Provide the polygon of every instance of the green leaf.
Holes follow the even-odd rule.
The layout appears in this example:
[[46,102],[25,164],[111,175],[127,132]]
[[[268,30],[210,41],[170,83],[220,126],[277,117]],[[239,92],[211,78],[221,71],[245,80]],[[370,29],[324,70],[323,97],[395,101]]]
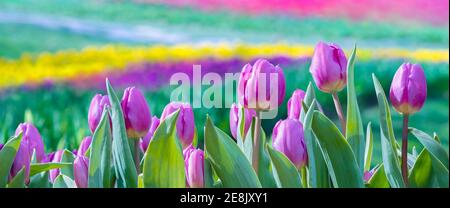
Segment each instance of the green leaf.
[[389,182],[386,176],[384,166],[383,168],[383,164],[380,164],[375,170],[366,187],[369,188],[388,188],[390,187]]
[[7,187],[10,188],[25,188],[25,167],[23,167],[10,182]]
[[[61,163],[68,163],[73,164],[73,163],[75,159],[75,155],[70,151],[66,149],[63,152],[61,159]],[[71,178],[74,178],[73,173],[73,165],[69,165],[71,166],[67,166],[60,169],[60,173],[67,176]]]
[[46,172],[42,172],[33,176],[30,177],[30,182],[28,186],[30,188],[50,188],[51,186],[51,184],[49,180],[49,173],[48,171]]
[[207,116],[205,127],[205,149],[212,166],[218,176],[221,180],[223,187],[230,188],[236,188],[240,187],[245,188],[260,188],[261,186],[260,182],[248,159],[231,138],[221,130],[214,126],[209,116]]
[[409,128],[409,130],[419,141],[429,152],[430,154],[438,160],[445,166],[448,171],[449,168],[449,156],[444,147],[438,142],[430,136],[424,132],[414,128]]
[[72,163],[36,163],[30,165],[30,176],[33,176],[39,173],[55,169],[63,168],[72,166]]
[[73,180],[69,177],[63,174],[61,174],[56,177],[54,182],[53,184],[53,188],[76,188],[76,184],[75,184],[74,180]]
[[385,172],[391,187],[395,188],[406,187],[402,178],[398,156],[396,149],[397,149],[397,145],[395,139],[394,132],[392,127],[392,123],[390,109],[383,88],[374,74],[372,74],[373,81],[375,88],[376,93],[379,107],[379,111],[381,139],[382,158],[384,166]]
[[241,149],[251,164],[252,164],[253,160],[252,161],[253,155],[253,143],[255,128],[255,118],[253,118],[253,119],[244,141],[243,142],[243,146]]
[[369,122],[367,126],[366,135],[366,139],[364,155],[364,171],[369,171],[371,166],[372,157],[373,151],[373,135],[372,131],[371,122]]
[[[307,109],[311,108],[311,106],[313,106],[320,110],[319,104],[316,99],[316,96],[314,90],[313,84],[310,81],[309,83],[305,93],[305,96],[302,102],[302,106],[303,108],[303,103],[306,105]],[[300,114],[300,120],[303,124],[305,121],[305,119],[307,111],[304,109],[303,109]],[[314,103],[313,105],[313,101],[315,101]],[[313,109],[315,109],[314,107]]]
[[[244,143],[244,139],[246,138],[245,131],[245,109],[242,107],[238,107],[239,109],[238,115],[239,119],[238,121],[237,136],[236,141],[239,148],[244,152],[245,152]],[[249,159],[251,162],[251,157]],[[250,131],[251,133],[251,130]]]
[[13,137],[6,142],[6,143],[0,151],[0,188],[5,187],[8,181],[9,174],[17,152],[20,146],[20,145],[22,138],[22,133],[21,133],[17,136]]
[[294,164],[283,154],[267,145],[267,149],[272,162],[273,168],[273,172],[274,176],[279,188],[300,188],[302,187],[301,180],[299,173]]
[[91,149],[89,156],[88,187],[91,188],[110,188],[111,170],[111,139],[112,141],[111,135],[109,118],[108,113],[108,107],[105,107],[100,121],[93,135],[90,149]]
[[214,183],[213,168],[212,168],[210,160],[206,157],[205,159],[204,170],[204,174],[205,188],[212,188],[214,187]]
[[334,187],[364,187],[363,178],[351,148],[336,126],[324,115],[318,111],[314,111],[311,125],[314,135],[315,135],[320,146],[332,180]]
[[144,184],[143,179],[144,178],[143,173],[142,173],[138,175],[138,188],[144,188]]
[[110,113],[112,124],[112,137],[114,138],[112,142],[112,152],[114,164],[118,185],[118,187],[125,188],[136,188],[138,184],[137,183],[137,172],[132,155],[128,139],[127,137],[123,114],[119,100],[116,94],[109,81],[110,80],[106,80],[106,84],[110,102],[111,106]]
[[347,109],[346,136],[347,140],[351,147],[355,155],[356,160],[358,165],[360,169],[362,175],[364,171],[365,141],[364,134],[364,130],[361,116],[357,100],[355,85],[354,65],[356,53],[356,44],[348,61],[347,70],[347,77],[348,81],[347,88]]
[[258,177],[263,188],[276,188],[277,186],[275,179],[273,174],[271,161],[267,152],[266,148],[266,135],[262,127],[260,130],[260,139],[259,152],[258,173]]
[[[311,126],[314,110],[314,108],[308,108],[304,102],[303,105],[303,112],[307,112],[305,116],[303,125],[305,142],[308,156],[309,180],[309,186],[313,188],[327,188],[331,187],[330,181],[330,177],[328,171],[328,169],[318,142],[313,133]],[[311,105],[315,105],[316,100],[314,99]]]
[[435,178],[434,179],[433,174],[432,161],[429,153],[425,148],[419,155],[413,167],[410,172],[409,179],[409,183],[410,187],[415,188],[428,188],[433,187],[433,185]]
[[177,136],[176,128],[176,124],[179,113],[179,109],[162,121],[158,128],[157,128],[146,152],[146,156],[144,162],[143,173],[144,177],[143,180],[145,188],[182,188],[186,186],[185,171],[185,165],[182,151],[182,147]]

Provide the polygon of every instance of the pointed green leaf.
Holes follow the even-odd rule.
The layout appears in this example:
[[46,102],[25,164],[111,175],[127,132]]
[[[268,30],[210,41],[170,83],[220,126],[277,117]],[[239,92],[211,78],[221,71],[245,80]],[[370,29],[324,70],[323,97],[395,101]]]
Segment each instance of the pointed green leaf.
[[[311,126],[314,110],[314,108],[308,108],[304,102],[303,104],[303,112],[307,112],[305,116],[303,125],[305,142],[308,156],[309,180],[310,187],[315,188],[327,188],[331,187],[330,181],[330,177],[328,171],[328,169],[318,142],[315,137],[312,130]],[[311,105],[314,106],[316,102],[315,98]]]
[[373,149],[373,135],[372,131],[371,122],[369,122],[367,126],[366,134],[366,138],[364,156],[364,171],[369,171],[371,166],[372,157]]
[[53,188],[75,188],[77,187],[74,181],[69,177],[63,174],[61,174],[56,177],[54,182],[53,184]]
[[321,149],[331,177],[334,187],[364,187],[362,175],[351,148],[343,136],[335,125],[325,115],[318,111],[314,111],[313,117],[311,125],[313,132],[316,137]]
[[267,149],[272,162],[273,168],[273,172],[274,176],[279,188],[300,188],[302,187],[301,180],[299,173],[294,164],[283,154],[267,145]]
[[369,188],[388,188],[390,187],[388,179],[387,179],[383,165],[384,164],[382,164],[377,167],[369,181],[366,187]]
[[434,180],[432,172],[433,171],[431,158],[429,153],[425,148],[419,155],[412,169],[411,170],[409,177],[409,183],[410,187],[415,188],[429,188],[433,187]]
[[112,152],[116,176],[117,177],[118,187],[129,188],[137,188],[137,172],[132,155],[129,143],[126,132],[125,124],[123,114],[119,100],[116,94],[109,81],[110,80],[106,80],[106,84],[109,98],[111,106],[110,113],[112,124],[112,137],[114,138],[112,142]]
[[144,161],[143,176],[144,187],[149,188],[184,188],[186,184],[185,180],[185,166],[181,144],[177,136],[176,128],[176,124],[179,113],[179,109],[177,111],[168,116],[165,120],[163,120],[156,130],[152,139],[146,152],[146,157]]
[[[311,106],[315,107],[312,109],[318,109],[316,110],[322,111],[320,106],[317,100],[316,101],[316,96],[314,90],[313,84],[310,81],[309,83],[305,93],[305,96],[302,102],[302,105],[305,104],[308,110]],[[303,124],[305,122],[306,112],[308,112],[303,109],[301,112],[300,115],[300,120]],[[313,101],[315,101],[314,103],[313,105]],[[303,108],[303,106],[301,107]]]
[[447,169],[448,171],[449,167],[449,155],[446,151],[444,147],[438,142],[430,136],[424,132],[414,128],[409,128],[409,130],[419,141],[429,152],[429,153],[443,164]]
[[205,129],[205,148],[207,156],[210,160],[212,167],[221,180],[223,187],[229,188],[231,187],[236,188],[240,187],[244,188],[259,188],[261,185],[259,180],[249,161],[233,140],[221,130],[215,127],[208,115],[206,120]]
[[19,134],[19,135],[9,139],[0,151],[0,188],[5,187],[8,181],[9,174],[13,163],[17,152],[19,148],[22,138],[22,133]]
[[33,176],[30,177],[30,182],[28,186],[30,188],[50,188],[51,186],[51,184],[49,180],[49,173],[47,170],[46,172],[42,172]]
[[[68,163],[73,164],[73,163],[75,159],[75,155],[70,151],[66,149],[63,152],[61,159],[61,163]],[[75,177],[73,175],[73,165],[68,166],[63,167],[60,169],[60,173],[69,177],[71,178]]]
[[33,176],[42,172],[49,171],[49,170],[63,168],[72,166],[72,163],[36,163],[30,165],[30,176]]
[[25,167],[23,167],[10,182],[7,187],[10,188],[25,188]]
[[273,174],[271,161],[268,154],[266,147],[266,135],[262,127],[260,130],[260,140],[259,151],[258,174],[257,174],[261,184],[263,188],[276,188],[277,185]]
[[112,140],[111,135],[109,118],[108,113],[108,107],[105,107],[100,121],[92,137],[92,139],[89,156],[88,187],[91,188],[107,188],[111,187],[110,183],[111,173],[111,150],[112,146],[111,141]]
[[214,187],[214,183],[213,168],[212,168],[210,160],[207,158],[205,158],[204,171],[205,188],[212,188]]
[[375,88],[376,93],[379,107],[380,124],[382,156],[384,168],[389,182],[391,187],[396,188],[405,187],[405,185],[401,174],[400,165],[397,152],[397,146],[393,130],[390,109],[383,88],[374,74],[372,74],[373,81]]

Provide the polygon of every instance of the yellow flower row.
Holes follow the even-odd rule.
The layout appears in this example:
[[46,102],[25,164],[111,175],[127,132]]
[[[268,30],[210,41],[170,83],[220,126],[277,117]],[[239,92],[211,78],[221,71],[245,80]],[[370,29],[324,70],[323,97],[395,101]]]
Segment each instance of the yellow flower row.
[[[16,60],[0,59],[0,89],[14,86],[18,86],[28,83],[39,83],[45,80],[63,80],[72,79],[82,76],[88,76],[109,70],[124,70],[129,63],[146,61],[155,62],[192,61],[207,58],[212,58],[220,60],[234,58],[234,57],[246,60],[258,57],[270,57],[283,55],[289,57],[300,57],[311,56],[314,50],[313,46],[281,44],[258,44],[256,45],[244,44],[187,45],[186,44],[169,46],[163,45],[157,45],[145,47],[135,47],[115,45],[109,45],[97,48],[88,47],[80,51],[70,50],[62,51],[54,53],[43,53],[33,57],[26,54]],[[410,50],[394,48],[378,49],[358,49],[358,60],[399,58],[419,62],[449,62],[449,50],[425,49]]]

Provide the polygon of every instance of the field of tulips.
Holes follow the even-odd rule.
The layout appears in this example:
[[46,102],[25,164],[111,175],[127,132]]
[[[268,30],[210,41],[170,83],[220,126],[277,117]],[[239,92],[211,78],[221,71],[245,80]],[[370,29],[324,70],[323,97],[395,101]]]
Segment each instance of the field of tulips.
[[[398,4],[387,1],[363,2],[375,5],[370,14],[354,9],[371,10],[358,4],[350,6],[350,1],[336,0],[325,3],[283,0],[279,2],[232,1],[163,1],[66,1],[64,5],[56,1],[8,0],[0,2],[0,35],[0,52],[0,188],[350,188],[449,188],[449,65],[448,32],[448,10],[440,10],[448,1],[438,0],[435,6],[418,0],[409,7],[416,15],[403,12]],[[172,84],[173,74],[185,74],[189,82],[188,99],[174,100],[171,95],[181,87]],[[196,92],[196,75],[192,68],[197,65],[201,67],[201,88]],[[208,74],[216,75],[221,84],[203,81]],[[207,108],[204,102],[218,99],[220,105]],[[238,80],[226,80],[227,73],[236,73]],[[383,5],[389,5],[390,9],[381,17]],[[266,113],[277,111],[273,118],[265,118]],[[234,86],[229,93],[225,87],[229,82]],[[228,97],[233,97],[233,103],[223,102]],[[203,106],[193,104],[200,99]]]

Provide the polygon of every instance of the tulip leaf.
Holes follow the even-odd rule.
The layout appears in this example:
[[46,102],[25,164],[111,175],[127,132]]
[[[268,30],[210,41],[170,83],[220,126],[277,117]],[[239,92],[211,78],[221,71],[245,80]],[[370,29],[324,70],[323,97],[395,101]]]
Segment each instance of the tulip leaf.
[[68,167],[72,166],[72,163],[35,163],[30,165],[30,176],[33,176],[39,173],[47,171],[54,169]]
[[[236,141],[239,148],[244,152],[245,152],[244,144],[244,140],[246,137],[246,135],[244,135],[245,129],[245,109],[242,107],[238,107],[239,111],[238,114],[238,118],[237,135]],[[251,158],[248,159],[251,161]]]
[[[308,157],[309,179],[308,183],[310,187],[315,188],[328,188],[331,186],[330,182],[330,178],[326,164],[321,150],[317,140],[314,135],[311,126],[314,110],[312,107],[308,108],[305,103],[302,103],[303,108],[302,112],[306,112],[303,125],[304,131],[304,136]],[[315,98],[310,106],[315,106],[316,101]]]
[[23,167],[16,175],[15,177],[11,179],[11,180],[7,186],[9,188],[25,188],[25,167]]
[[334,187],[364,187],[362,175],[352,150],[350,146],[333,122],[322,113],[318,111],[314,111],[311,125],[314,135],[315,135],[320,146],[332,180]]
[[392,123],[390,109],[383,88],[374,74],[372,74],[373,81],[375,88],[377,98],[379,107],[380,128],[380,132],[382,154],[382,158],[385,171],[387,177],[391,187],[396,188],[405,187],[400,168],[399,156],[397,152],[397,144],[395,139],[394,132],[392,127]]
[[182,147],[177,136],[176,128],[176,124],[179,113],[179,109],[162,121],[156,130],[152,139],[147,149],[143,169],[143,179],[144,187],[149,188],[183,188],[186,186],[185,171],[185,163],[183,158]]
[[366,133],[366,138],[364,156],[364,171],[369,171],[371,166],[372,157],[373,151],[373,134],[371,124],[371,122],[369,122],[367,126]]
[[260,139],[259,152],[258,173],[258,177],[263,188],[276,188],[277,186],[275,179],[273,174],[271,161],[268,154],[266,147],[266,135],[262,127],[261,126],[260,133]]
[[110,183],[111,173],[111,135],[109,118],[108,113],[108,107],[105,107],[100,121],[92,137],[91,147],[88,149],[91,149],[89,156],[88,186],[90,188],[107,188],[111,187]]
[[54,182],[53,184],[53,188],[75,188],[77,187],[74,181],[69,177],[63,174],[61,174],[56,177]]
[[383,164],[382,164],[377,167],[376,168],[366,187],[369,188],[388,188],[390,187],[389,182],[386,176],[384,166],[383,168]]
[[272,162],[273,172],[273,174],[275,178],[276,183],[277,183],[279,188],[299,188],[303,187],[301,182],[301,178],[297,169],[293,163],[282,153],[274,149],[268,145],[267,144],[267,149]]
[[253,151],[253,143],[255,127],[255,117],[254,119],[253,117],[252,122],[243,142],[243,149],[241,149],[244,153],[247,158],[252,165]]
[[[317,100],[316,101],[316,96],[314,90],[313,84],[310,81],[309,83],[305,93],[305,96],[302,102],[302,107],[303,109],[300,114],[300,120],[303,124],[305,121],[306,114],[307,112],[303,107],[303,102],[309,110],[310,107],[313,106],[317,108],[317,110],[320,110],[319,104]],[[314,103],[313,105],[313,101],[315,101]],[[315,109],[314,107],[313,109]]]
[[[64,149],[61,158],[61,163],[68,163],[73,164],[73,163],[75,159],[75,155],[70,151],[66,149]],[[60,173],[67,176],[71,178],[74,178],[73,173],[73,165],[69,165],[71,166],[62,167],[60,170]]]
[[7,185],[9,174],[17,152],[20,146],[20,145],[22,138],[22,133],[20,133],[20,134],[10,139],[6,143],[0,151],[0,188],[4,187]]
[[144,175],[143,177],[143,173],[142,173],[138,175],[138,188],[144,188],[144,184],[143,179]]
[[51,186],[51,184],[49,180],[49,173],[47,170],[46,172],[42,172],[33,176],[30,177],[30,182],[28,186],[30,188],[50,188]]
[[134,162],[126,132],[124,118],[120,103],[118,98],[113,88],[108,80],[106,80],[106,84],[109,98],[111,106],[110,113],[112,124],[112,137],[114,138],[112,142],[112,152],[115,171],[117,179],[118,187],[125,188],[137,188],[137,171]]
[[429,152],[429,153],[439,161],[445,166],[448,171],[449,168],[449,154],[448,154],[443,146],[429,135],[424,132],[414,128],[409,128],[409,130],[419,141]]
[[205,150],[208,157],[214,170],[220,179],[224,188],[260,188],[261,185],[256,174],[249,161],[233,140],[221,130],[215,127],[209,116],[207,116],[205,126]]
[[425,148],[419,155],[412,169],[411,170],[409,177],[409,183],[410,187],[415,188],[426,188],[433,187],[433,183],[435,183],[435,178],[433,177],[433,173],[432,162],[431,157],[429,153]]
[[205,188],[213,188],[214,186],[214,181],[215,183],[214,177],[213,168],[212,168],[210,160],[206,157],[205,156],[204,173]]

